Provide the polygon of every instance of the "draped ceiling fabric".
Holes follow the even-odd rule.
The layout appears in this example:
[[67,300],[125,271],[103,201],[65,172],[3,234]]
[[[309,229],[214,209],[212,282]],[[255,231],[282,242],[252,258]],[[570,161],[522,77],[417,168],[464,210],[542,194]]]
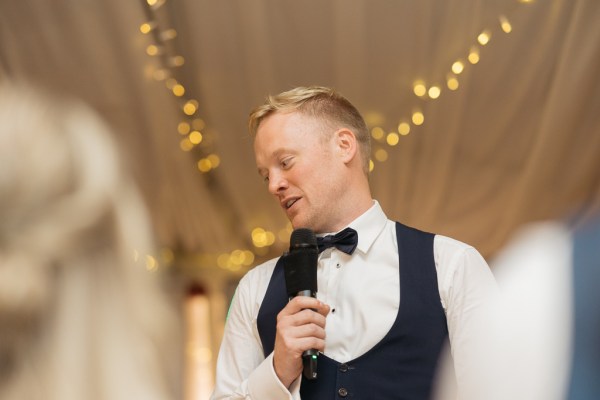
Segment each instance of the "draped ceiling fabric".
[[[443,233],[474,245],[486,256],[492,256],[520,224],[537,219],[565,217],[600,202],[600,8],[598,0],[537,0],[526,4],[516,0],[343,0],[321,1],[262,0],[244,1],[170,0],[151,10],[141,1],[101,0],[32,0],[0,2],[0,79],[16,79],[40,85],[60,94],[83,99],[105,117],[118,137],[149,205],[160,244],[182,254],[204,254],[203,262],[216,267],[216,255],[238,249],[253,249],[250,232],[257,226],[278,233],[288,222],[257,174],[245,120],[250,110],[268,95],[300,85],[322,85],[335,87],[358,107],[372,126],[391,132],[418,107],[424,114],[425,124],[415,127],[394,146],[375,140],[372,148],[387,150],[387,161],[376,161],[371,178],[373,193],[390,217],[422,229]],[[174,28],[178,36],[165,42],[165,48],[185,57],[185,63],[169,71],[186,89],[185,97],[199,100],[198,114],[205,122],[205,141],[191,152],[181,151],[177,125],[184,117],[181,101],[153,76],[165,58],[146,54],[147,46],[156,43],[156,34],[141,34],[138,27],[150,18],[163,30]],[[418,98],[412,91],[416,79],[443,88],[438,99]],[[458,75],[459,89],[451,92],[445,84],[452,65],[458,58],[465,61],[464,71]],[[220,166],[207,174],[200,173],[195,163],[212,151],[220,157]],[[471,48],[477,44],[481,61],[473,65],[465,60]],[[485,47],[477,43],[478,34],[488,29],[492,38]],[[502,32],[498,18],[502,15],[513,25],[510,34]],[[280,254],[287,244],[278,240],[267,257]]]

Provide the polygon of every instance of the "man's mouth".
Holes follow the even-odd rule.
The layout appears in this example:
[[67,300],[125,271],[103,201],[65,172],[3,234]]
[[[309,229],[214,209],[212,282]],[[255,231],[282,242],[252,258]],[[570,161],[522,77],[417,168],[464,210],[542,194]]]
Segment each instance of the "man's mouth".
[[288,209],[294,204],[295,204],[298,199],[299,198],[294,198],[296,199],[291,199],[286,202],[285,204],[285,208]]

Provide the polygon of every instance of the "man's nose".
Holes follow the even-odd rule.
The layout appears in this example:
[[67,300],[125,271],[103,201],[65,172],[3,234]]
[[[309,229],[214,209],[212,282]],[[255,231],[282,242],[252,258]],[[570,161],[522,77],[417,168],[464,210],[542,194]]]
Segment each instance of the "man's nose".
[[281,191],[287,189],[288,185],[287,181],[283,175],[279,173],[274,173],[276,174],[270,174],[269,179],[269,192],[274,195],[278,195]]

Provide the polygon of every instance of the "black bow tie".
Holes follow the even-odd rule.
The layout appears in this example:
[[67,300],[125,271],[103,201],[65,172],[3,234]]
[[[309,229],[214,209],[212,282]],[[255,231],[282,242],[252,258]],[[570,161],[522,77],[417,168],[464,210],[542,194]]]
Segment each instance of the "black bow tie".
[[352,254],[355,249],[356,249],[358,240],[358,234],[353,228],[347,228],[334,235],[329,235],[322,237],[317,237],[317,242],[319,253],[326,249],[330,247],[335,247],[341,251],[345,252],[347,254]]

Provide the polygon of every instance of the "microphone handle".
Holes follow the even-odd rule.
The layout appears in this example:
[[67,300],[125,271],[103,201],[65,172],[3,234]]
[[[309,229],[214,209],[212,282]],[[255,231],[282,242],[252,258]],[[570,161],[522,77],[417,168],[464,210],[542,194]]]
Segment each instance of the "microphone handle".
[[[318,350],[314,349],[310,349],[304,351],[302,355],[303,363],[303,374],[306,379],[312,380],[317,378],[317,370]],[[302,290],[297,293],[294,297],[299,296],[306,296],[316,298],[316,292],[309,290]],[[311,309],[315,312],[317,310]]]

